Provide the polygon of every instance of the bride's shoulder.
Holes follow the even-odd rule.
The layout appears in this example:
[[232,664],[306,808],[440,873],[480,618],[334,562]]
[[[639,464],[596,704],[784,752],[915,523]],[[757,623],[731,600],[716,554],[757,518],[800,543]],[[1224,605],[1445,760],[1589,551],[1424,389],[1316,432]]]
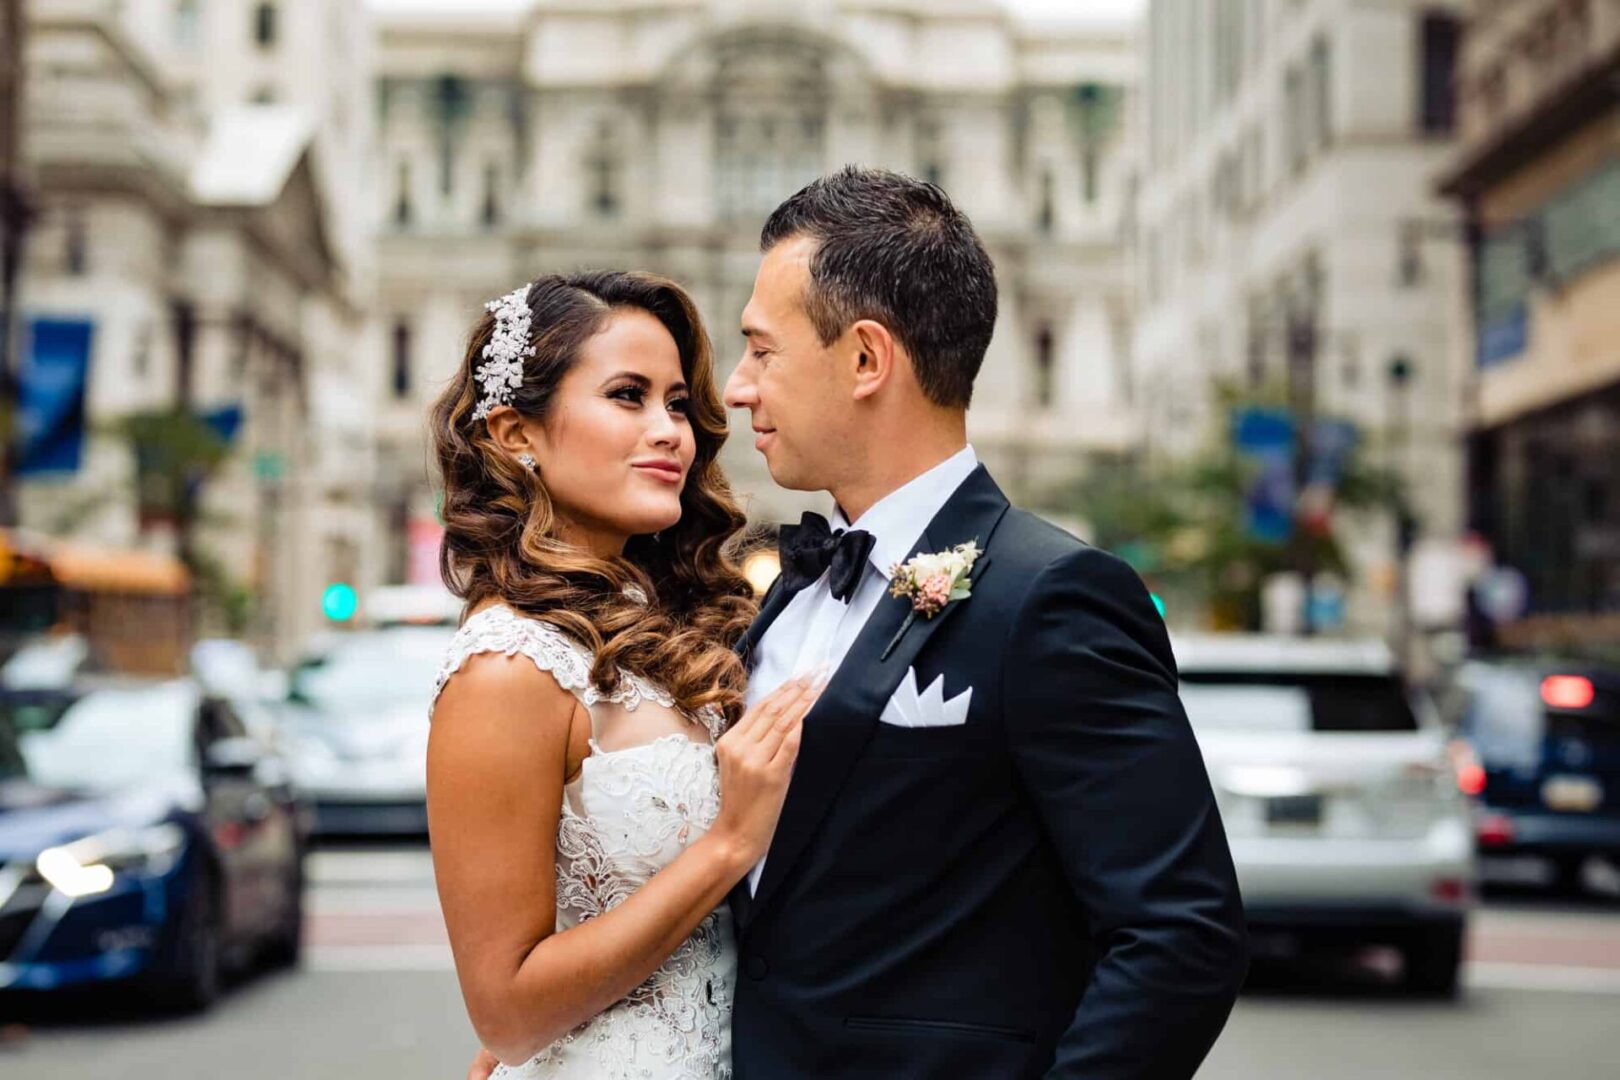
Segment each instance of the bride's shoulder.
[[[485,654],[499,654],[509,661],[524,658],[517,670],[533,667],[550,676],[563,690],[587,699],[594,695],[590,678],[593,659],[588,649],[558,627],[498,602],[493,602],[476,609],[468,615],[451,640],[434,685],[435,702],[453,676],[464,669],[473,658]],[[510,663],[487,666],[512,668]]]

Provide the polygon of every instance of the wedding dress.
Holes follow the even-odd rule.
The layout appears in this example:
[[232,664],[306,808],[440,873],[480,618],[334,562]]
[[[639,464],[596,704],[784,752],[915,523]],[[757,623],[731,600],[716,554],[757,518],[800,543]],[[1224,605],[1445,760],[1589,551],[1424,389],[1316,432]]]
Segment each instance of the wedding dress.
[[[435,683],[434,698],[467,658],[482,651],[526,656],[577,698],[591,719],[590,751],[579,776],[565,786],[556,846],[556,928],[560,932],[614,908],[712,826],[719,809],[719,784],[713,748],[723,721],[717,710],[706,709],[693,722],[660,687],[623,670],[615,692],[603,695],[590,684],[591,652],[555,627],[496,604],[475,613],[457,631]],[[730,1021],[737,962],[728,908],[721,904],[648,980],[626,997],[520,1065],[497,1067],[493,1080],[715,1080],[731,1076]]]

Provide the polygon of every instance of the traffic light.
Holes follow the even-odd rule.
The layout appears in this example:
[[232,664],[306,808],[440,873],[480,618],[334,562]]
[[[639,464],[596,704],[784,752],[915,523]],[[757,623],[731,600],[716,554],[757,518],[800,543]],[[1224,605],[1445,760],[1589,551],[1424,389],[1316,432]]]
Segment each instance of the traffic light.
[[327,619],[336,622],[344,622],[353,618],[357,611],[358,603],[356,590],[349,584],[342,582],[337,582],[328,585],[322,593],[322,610]]

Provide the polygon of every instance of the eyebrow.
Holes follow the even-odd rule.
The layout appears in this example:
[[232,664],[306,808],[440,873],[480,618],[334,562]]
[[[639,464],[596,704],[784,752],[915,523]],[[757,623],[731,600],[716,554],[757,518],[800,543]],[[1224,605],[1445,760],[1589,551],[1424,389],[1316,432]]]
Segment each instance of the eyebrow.
[[[617,373],[605,380],[602,385],[606,386],[618,381],[625,380],[633,383],[645,390],[650,391],[653,385],[652,380],[640,373],[626,370]],[[681,393],[688,392],[689,387],[683,380],[670,385],[669,393]]]
[[751,340],[756,337],[768,342],[774,340],[768,332],[760,328],[744,325],[741,329],[741,333],[744,338]]

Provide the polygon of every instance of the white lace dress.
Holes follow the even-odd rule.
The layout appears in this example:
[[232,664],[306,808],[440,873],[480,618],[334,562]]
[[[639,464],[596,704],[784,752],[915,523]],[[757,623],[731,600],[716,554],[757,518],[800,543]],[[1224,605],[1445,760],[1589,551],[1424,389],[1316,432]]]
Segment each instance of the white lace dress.
[[[434,697],[469,656],[485,651],[525,655],[579,700],[592,719],[591,751],[578,778],[565,786],[556,850],[557,930],[562,931],[615,907],[707,830],[719,810],[719,784],[713,749],[722,719],[709,709],[695,721],[675,707],[672,697],[647,681],[623,671],[618,691],[605,695],[590,685],[591,653],[558,629],[502,606],[489,606],[467,619],[454,638],[435,684]],[[635,992],[517,1067],[500,1066],[493,1076],[513,1080],[706,1080],[730,1077],[730,1019],[737,962],[728,909],[724,904]]]

